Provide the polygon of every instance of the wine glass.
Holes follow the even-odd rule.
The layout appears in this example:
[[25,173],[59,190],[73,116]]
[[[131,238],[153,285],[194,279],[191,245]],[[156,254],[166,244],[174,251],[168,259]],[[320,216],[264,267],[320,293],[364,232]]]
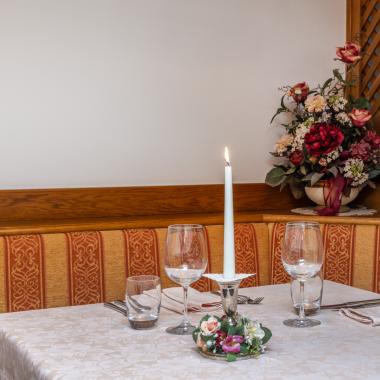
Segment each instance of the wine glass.
[[183,300],[184,306],[184,312],[183,319],[180,325],[173,327],[169,327],[166,331],[169,333],[179,335],[187,335],[192,333],[195,328],[190,322],[188,318],[187,303],[187,297],[189,285],[199,279],[205,271],[207,266],[207,246],[205,232],[203,226],[192,224],[178,224],[169,226],[167,232],[165,258],[165,270],[170,279],[182,286],[184,296]]
[[284,324],[291,327],[312,327],[320,324],[320,321],[313,319],[309,319],[305,317],[304,300],[304,286],[307,279],[316,275],[320,270],[323,263],[324,252],[322,238],[318,222],[289,222],[286,226],[282,250],[282,261],[285,269],[291,277],[298,280],[300,288],[300,299],[299,318],[284,320]]

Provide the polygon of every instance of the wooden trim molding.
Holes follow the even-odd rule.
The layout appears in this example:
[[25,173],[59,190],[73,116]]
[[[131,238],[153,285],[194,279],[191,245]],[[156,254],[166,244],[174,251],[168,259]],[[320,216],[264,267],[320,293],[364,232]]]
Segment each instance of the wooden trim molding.
[[[198,214],[221,213],[224,207],[224,185],[182,185],[180,186],[159,186],[99,188],[55,189],[33,190],[6,190],[0,191],[0,222],[10,222],[30,220],[54,220],[88,218],[126,218],[146,216],[183,214]],[[272,188],[262,183],[254,183],[250,184],[234,184],[234,208],[236,212],[245,211],[257,211],[279,209],[289,209],[305,203],[305,201],[296,201],[286,189],[280,193],[278,188]]]
[[[28,190],[8,190],[0,191],[0,235],[9,235],[43,233],[63,233],[81,231],[92,231],[137,228],[166,228],[169,224],[180,223],[198,223],[206,225],[223,224],[223,214],[224,200],[223,185],[173,186],[109,188]],[[303,206],[309,204],[307,200],[296,201],[286,189],[281,193],[278,188],[272,188],[264,184],[236,184],[234,188],[234,199],[235,221],[239,223],[260,222],[285,222],[293,220],[312,219],[322,223],[371,224],[380,225],[380,216],[369,217],[306,217],[290,213],[291,208]],[[363,190],[357,202],[380,210],[380,187],[375,191],[368,189]]]

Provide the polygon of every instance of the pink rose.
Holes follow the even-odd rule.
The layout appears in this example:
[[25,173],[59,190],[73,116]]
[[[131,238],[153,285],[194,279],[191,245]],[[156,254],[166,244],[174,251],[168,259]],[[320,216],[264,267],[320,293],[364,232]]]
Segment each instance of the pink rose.
[[370,112],[368,110],[364,109],[355,109],[355,108],[349,113],[349,117],[351,118],[353,124],[357,127],[362,127],[370,120],[372,116]]
[[220,328],[220,323],[217,319],[213,317],[209,317],[209,318],[201,323],[200,327],[202,334],[202,335],[207,336],[215,334]]
[[307,83],[305,82],[301,82],[296,84],[289,90],[289,94],[294,100],[294,101],[298,103],[303,101],[306,99],[309,92],[309,87]]
[[346,43],[344,47],[337,47],[336,50],[336,54],[339,60],[345,63],[350,64],[354,63],[355,62],[361,58],[360,54],[360,50],[361,50],[360,46],[354,43],[349,42],[347,43]]

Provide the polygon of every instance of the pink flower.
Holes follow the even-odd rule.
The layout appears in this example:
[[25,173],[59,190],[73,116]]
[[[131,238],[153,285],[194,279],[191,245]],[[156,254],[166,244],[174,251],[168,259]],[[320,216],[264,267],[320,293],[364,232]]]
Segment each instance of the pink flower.
[[336,50],[336,54],[339,60],[345,63],[350,64],[354,63],[355,62],[360,59],[361,59],[360,52],[361,49],[360,46],[354,43],[349,42],[347,43],[346,43],[344,47],[337,47]]
[[294,101],[298,103],[304,101],[307,97],[309,91],[309,87],[307,83],[305,82],[301,82],[296,84],[289,90],[289,94],[294,100]]
[[361,159],[364,161],[368,161],[369,157],[369,152],[371,148],[371,147],[368,143],[363,140],[360,141],[360,142],[351,145],[351,153],[352,157]]
[[235,336],[227,336],[224,341],[222,347],[223,351],[229,353],[239,353],[240,351],[240,344],[244,342],[244,338],[243,337],[238,335],[233,335]]
[[217,319],[213,317],[209,317],[209,318],[201,323],[200,328],[203,335],[206,336],[213,335],[216,331],[220,329],[220,323]]
[[380,137],[376,132],[372,131],[367,131],[367,133],[365,137],[364,138],[365,141],[367,142],[376,149],[380,149]]
[[368,110],[364,109],[354,109],[349,113],[349,117],[351,118],[353,124],[357,127],[362,127],[370,120],[372,116],[370,112]]

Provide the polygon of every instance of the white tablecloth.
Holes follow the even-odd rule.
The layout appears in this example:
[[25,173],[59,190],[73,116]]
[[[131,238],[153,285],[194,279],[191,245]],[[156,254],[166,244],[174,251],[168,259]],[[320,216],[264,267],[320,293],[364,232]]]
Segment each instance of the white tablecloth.
[[[231,363],[211,361],[199,355],[190,336],[173,336],[165,333],[165,328],[176,324],[181,316],[162,310],[158,326],[151,330],[140,331],[132,330],[124,316],[105,307],[101,304],[4,314],[0,315],[0,378],[21,380],[46,379],[79,379],[83,380],[110,379],[160,379],[165,380],[192,379],[264,379],[268,380],[289,379],[301,380],[340,379],[348,380],[369,379],[380,379],[380,328],[361,324],[344,317],[333,311],[323,311],[317,316],[322,322],[321,326],[304,329],[289,328],[282,324],[283,319],[295,316],[291,311],[289,285],[275,285],[240,290],[241,294],[266,297],[260,306],[239,306],[240,313],[257,319],[272,330],[273,334],[266,353],[258,358]],[[325,281],[324,304],[377,297],[377,294]],[[192,314],[192,319],[197,322],[202,314]]]

